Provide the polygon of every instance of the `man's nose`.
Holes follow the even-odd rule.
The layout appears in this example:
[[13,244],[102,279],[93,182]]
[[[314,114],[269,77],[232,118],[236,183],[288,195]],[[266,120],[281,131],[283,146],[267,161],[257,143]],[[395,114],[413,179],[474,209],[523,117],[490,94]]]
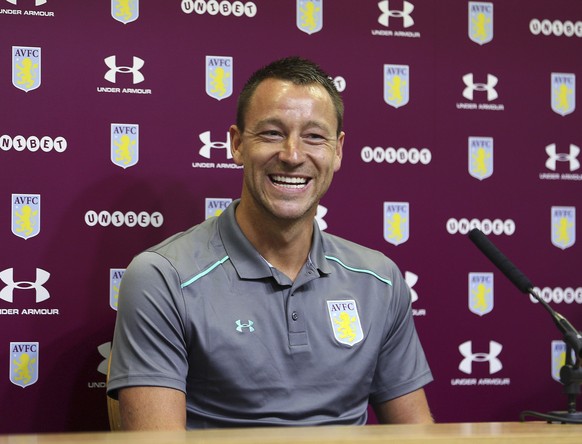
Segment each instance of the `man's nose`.
[[302,139],[298,136],[289,136],[282,145],[279,155],[280,160],[286,163],[291,164],[298,164],[302,163],[305,159],[305,153],[302,144]]

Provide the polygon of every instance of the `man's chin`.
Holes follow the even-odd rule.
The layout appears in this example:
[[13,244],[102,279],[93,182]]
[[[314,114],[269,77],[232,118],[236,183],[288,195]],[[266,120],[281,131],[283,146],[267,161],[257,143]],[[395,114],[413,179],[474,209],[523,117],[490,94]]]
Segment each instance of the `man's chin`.
[[294,221],[298,221],[305,218],[312,218],[315,216],[315,212],[313,208],[307,205],[287,204],[280,205],[275,205],[271,208],[271,212],[274,217],[278,219],[287,221],[291,222]]

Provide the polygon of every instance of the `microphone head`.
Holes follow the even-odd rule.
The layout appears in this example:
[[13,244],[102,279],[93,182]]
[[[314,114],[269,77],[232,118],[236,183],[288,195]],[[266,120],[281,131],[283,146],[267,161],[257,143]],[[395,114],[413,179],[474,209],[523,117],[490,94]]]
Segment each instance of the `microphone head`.
[[480,230],[478,228],[474,228],[469,231],[468,236],[474,243],[476,241],[474,240],[480,237],[485,237],[484,233]]

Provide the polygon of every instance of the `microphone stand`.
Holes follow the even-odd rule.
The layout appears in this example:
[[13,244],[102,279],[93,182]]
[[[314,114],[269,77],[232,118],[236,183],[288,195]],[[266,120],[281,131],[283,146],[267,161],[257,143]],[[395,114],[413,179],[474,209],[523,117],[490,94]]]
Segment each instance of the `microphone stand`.
[[[580,355],[582,347],[581,335],[565,318],[554,310],[538,295],[531,288],[527,291],[549,312],[558,328],[563,334],[564,341],[566,344],[566,354],[565,363],[560,370],[560,381],[563,385],[564,392],[567,396],[568,402],[568,406],[567,411],[552,411],[546,414],[527,410],[520,413],[520,421],[525,421],[525,417],[533,417],[545,420],[549,423],[576,424],[582,424],[582,412],[578,411],[576,407],[577,397],[581,394],[582,374]],[[571,351],[576,351],[575,356]]]
[[582,424],[582,412],[576,411],[576,399],[580,392],[580,386],[582,382],[582,370],[579,365],[582,357],[582,333],[572,326],[568,320],[554,310],[538,295],[533,290],[533,285],[529,279],[518,270],[515,266],[479,229],[475,228],[469,232],[469,239],[490,259],[521,292],[531,294],[551,315],[555,324],[563,335],[566,346],[566,355],[565,364],[560,370],[560,381],[564,386],[564,390],[568,398],[568,410],[552,412],[545,414],[526,410],[519,415],[522,422],[526,416],[533,416],[551,422]]

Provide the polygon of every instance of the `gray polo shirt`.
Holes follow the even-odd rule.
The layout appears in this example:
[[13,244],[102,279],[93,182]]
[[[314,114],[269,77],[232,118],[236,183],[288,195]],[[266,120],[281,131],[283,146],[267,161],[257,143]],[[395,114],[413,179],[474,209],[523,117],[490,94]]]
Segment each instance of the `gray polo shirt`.
[[314,222],[313,246],[308,260],[294,282],[266,262],[243,235],[234,217],[235,201],[225,212],[169,239],[136,257],[126,270],[121,284],[108,392],[115,397],[118,389],[130,386],[159,386],[173,388],[187,393],[187,428],[238,426],[345,424],[365,424],[368,402],[380,403],[416,390],[431,381],[432,377],[415,330],[411,313],[409,290],[395,264],[381,253],[320,231]]

